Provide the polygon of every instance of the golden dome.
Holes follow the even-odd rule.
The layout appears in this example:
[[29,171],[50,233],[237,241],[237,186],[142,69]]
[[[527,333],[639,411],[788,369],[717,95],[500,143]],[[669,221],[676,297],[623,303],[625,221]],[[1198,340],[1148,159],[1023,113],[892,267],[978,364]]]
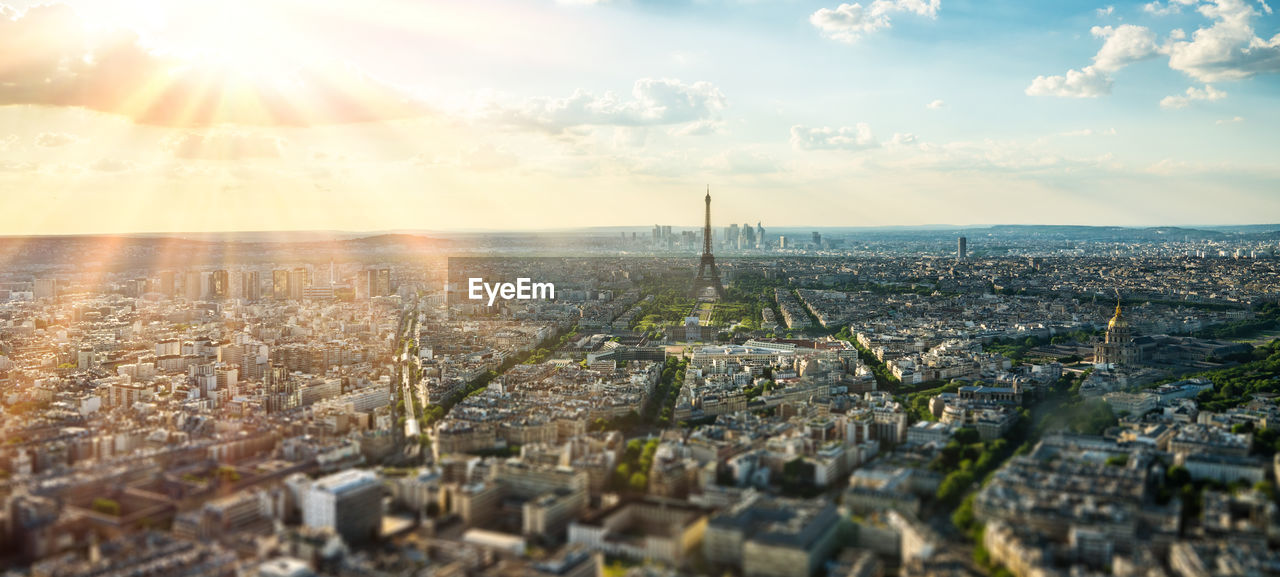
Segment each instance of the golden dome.
[[1114,329],[1119,327],[1128,328],[1129,324],[1127,319],[1123,318],[1120,306],[1121,305],[1117,304],[1115,314],[1109,322],[1108,325],[1108,329]]

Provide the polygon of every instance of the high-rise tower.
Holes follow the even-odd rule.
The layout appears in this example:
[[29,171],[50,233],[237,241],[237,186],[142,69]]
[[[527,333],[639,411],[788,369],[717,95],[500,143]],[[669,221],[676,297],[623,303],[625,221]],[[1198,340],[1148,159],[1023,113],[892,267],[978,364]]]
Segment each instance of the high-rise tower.
[[712,251],[712,235],[710,211],[711,199],[708,186],[705,202],[706,207],[703,240],[704,249],[697,274],[691,292],[692,296],[699,296],[705,289],[712,288],[718,297],[725,297],[725,290],[721,282],[720,275]]

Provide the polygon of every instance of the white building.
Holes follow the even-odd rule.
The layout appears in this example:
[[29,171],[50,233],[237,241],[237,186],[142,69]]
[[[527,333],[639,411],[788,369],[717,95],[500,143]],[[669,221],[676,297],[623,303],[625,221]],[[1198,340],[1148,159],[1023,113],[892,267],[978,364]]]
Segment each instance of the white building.
[[310,528],[335,530],[346,542],[364,542],[377,535],[382,521],[383,509],[381,484],[374,472],[352,469],[333,474],[316,480],[308,489],[302,503],[303,523]]

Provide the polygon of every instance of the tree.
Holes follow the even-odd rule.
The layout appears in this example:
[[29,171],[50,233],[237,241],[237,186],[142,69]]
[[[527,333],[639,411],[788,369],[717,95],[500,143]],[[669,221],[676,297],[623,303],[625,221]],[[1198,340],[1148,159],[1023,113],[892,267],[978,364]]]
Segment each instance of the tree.
[[955,505],[960,499],[963,494],[970,488],[973,483],[975,478],[973,472],[969,470],[959,470],[951,473],[944,479],[937,490],[936,497],[941,504],[948,505]]
[[639,493],[645,492],[647,485],[647,477],[644,473],[636,472],[631,475],[629,481],[629,488],[633,491]]
[[1276,485],[1269,481],[1264,480],[1256,483],[1253,488],[1257,491],[1267,496],[1268,499],[1274,502],[1277,496]]
[[979,432],[975,429],[971,427],[964,427],[959,429],[955,432],[954,439],[959,443],[963,445],[967,445],[980,442],[981,438]]
[[968,535],[976,542],[980,542],[979,536],[982,528],[982,524],[976,517],[973,510],[973,503],[977,494],[970,494],[961,503],[952,514],[951,519],[954,526],[960,531]]
[[641,439],[631,439],[626,446],[625,459],[630,462],[634,462],[638,460],[644,447],[644,444]]

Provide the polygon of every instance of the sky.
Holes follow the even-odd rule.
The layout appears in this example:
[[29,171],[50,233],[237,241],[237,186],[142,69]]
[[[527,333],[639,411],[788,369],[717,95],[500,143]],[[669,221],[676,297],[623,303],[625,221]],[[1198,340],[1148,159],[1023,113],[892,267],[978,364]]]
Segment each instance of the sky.
[[862,226],[945,224],[1215,225],[1280,222],[1280,18],[1264,0],[1162,0],[1127,3],[1008,0],[563,0],[67,0],[55,2],[0,1],[0,235],[279,230],[494,230],[701,224],[703,191],[710,185],[715,225],[759,221],[768,226]]

